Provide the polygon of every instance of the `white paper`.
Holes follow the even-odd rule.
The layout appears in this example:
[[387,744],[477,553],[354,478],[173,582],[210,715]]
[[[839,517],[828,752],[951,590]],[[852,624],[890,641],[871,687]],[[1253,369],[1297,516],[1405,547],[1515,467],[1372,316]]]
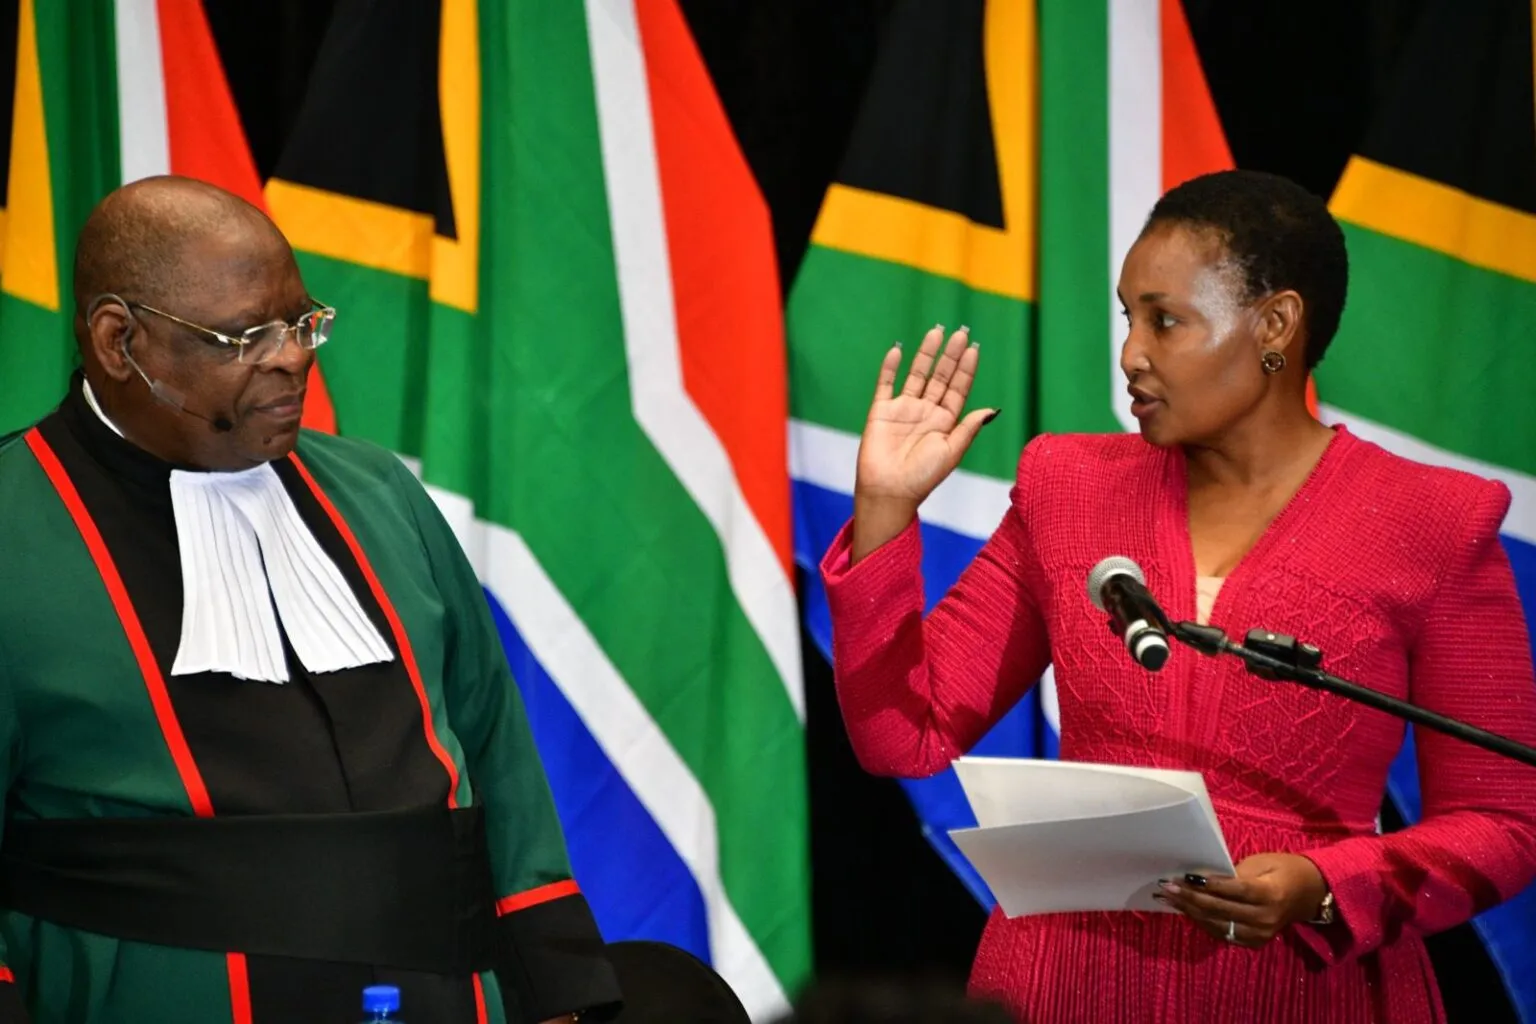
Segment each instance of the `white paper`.
[[1007,916],[1069,911],[1121,910],[1164,911],[1168,909],[1151,898],[1160,878],[1178,877],[1187,872],[1229,874],[1235,870],[1205,786],[1199,773],[1049,760],[997,758],[962,758],[954,765],[978,823],[978,828],[954,830],[949,834],[986,882]]

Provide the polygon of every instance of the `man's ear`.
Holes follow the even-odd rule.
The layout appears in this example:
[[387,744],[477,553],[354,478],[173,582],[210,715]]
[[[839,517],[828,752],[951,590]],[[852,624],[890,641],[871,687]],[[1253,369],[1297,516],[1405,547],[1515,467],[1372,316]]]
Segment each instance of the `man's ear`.
[[124,300],[114,295],[106,295],[94,301],[85,314],[87,341],[95,360],[109,377],[120,382],[126,381],[133,372],[125,349],[138,331],[138,322]]

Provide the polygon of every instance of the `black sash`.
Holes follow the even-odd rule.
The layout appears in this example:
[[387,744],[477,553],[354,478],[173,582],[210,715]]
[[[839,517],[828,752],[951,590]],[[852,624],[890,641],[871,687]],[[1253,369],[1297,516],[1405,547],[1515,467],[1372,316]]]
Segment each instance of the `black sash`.
[[65,927],[164,946],[366,964],[455,975],[491,969],[495,914],[482,808],[430,808],[400,812],[215,818],[75,819],[7,822],[0,849],[0,906]]

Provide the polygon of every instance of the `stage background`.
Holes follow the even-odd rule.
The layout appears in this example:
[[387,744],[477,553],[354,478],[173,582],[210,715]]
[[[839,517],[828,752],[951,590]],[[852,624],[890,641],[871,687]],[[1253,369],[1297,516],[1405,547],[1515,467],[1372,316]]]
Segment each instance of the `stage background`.
[[[928,975],[961,985],[985,920],[982,909],[924,839],[911,805],[897,782],[865,776],[855,764],[833,700],[831,673],[817,643],[803,635],[809,768],[814,954],[818,974]],[[1185,10],[1236,165],[1282,173],[1327,197],[1389,88],[1403,46],[1423,5],[1422,0],[1252,0],[1239,6],[1212,0],[1186,0]],[[738,138],[771,210],[782,285],[787,293],[803,258],[824,193],[837,172],[893,0],[681,0],[685,12]],[[332,0],[278,0],[255,6],[236,0],[207,0],[206,6],[257,163],[264,176],[274,163],[305,94],[307,72],[329,16]],[[1514,1021],[1501,984],[1470,926],[1431,939],[1431,948],[1452,1020]]]
[[[807,630],[800,636],[808,759],[814,965],[819,975],[929,976],[961,986],[984,921],[981,905],[925,838],[907,790],[894,781],[868,778],[853,761],[834,701],[822,638]],[[1389,95],[1426,0],[1185,0],[1184,10],[1235,165],[1287,174],[1322,196],[1330,195]],[[745,157],[768,205],[781,285],[787,298],[801,265],[827,188],[838,175],[895,0],[678,0]],[[370,4],[336,0],[203,0],[261,181],[278,171],[311,98],[314,73],[338,7],[361,12]],[[1429,940],[1452,1020],[1515,1021],[1516,1017],[1475,930],[1465,926]],[[0,54],[14,57],[17,2],[0,3]],[[514,659],[528,654],[509,621],[501,616]],[[802,575],[798,592],[814,605],[818,587]],[[11,137],[11,109],[0,104],[0,132]],[[1400,824],[1391,805],[1383,810],[1387,828]],[[866,378],[846,382],[851,392],[867,391]],[[797,500],[821,500],[801,487]],[[814,606],[800,621],[818,621]],[[603,835],[599,821],[588,836]]]

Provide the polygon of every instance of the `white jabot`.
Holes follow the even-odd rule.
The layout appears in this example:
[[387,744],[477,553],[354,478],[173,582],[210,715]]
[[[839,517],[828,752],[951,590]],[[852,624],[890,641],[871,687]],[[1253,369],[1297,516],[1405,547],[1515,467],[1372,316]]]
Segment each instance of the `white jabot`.
[[[171,470],[170,488],[180,554],[183,589],[182,632],[172,675],[219,671],[250,680],[285,683],[289,677],[281,638],[285,632],[300,662],[311,672],[320,673],[393,660],[393,653],[358,602],[350,586],[307,527],[270,463],[252,469],[229,473]],[[85,400],[108,427],[122,435],[101,410],[88,384],[84,385]]]

